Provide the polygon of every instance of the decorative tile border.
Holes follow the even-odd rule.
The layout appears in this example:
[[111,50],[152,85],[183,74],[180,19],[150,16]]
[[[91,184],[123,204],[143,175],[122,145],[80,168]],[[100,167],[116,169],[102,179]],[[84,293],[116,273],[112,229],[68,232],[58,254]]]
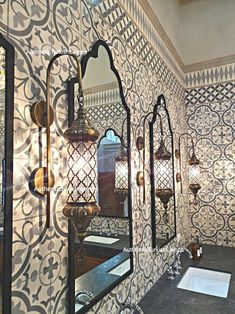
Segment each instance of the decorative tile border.
[[213,84],[224,83],[226,82],[235,80],[235,63],[231,63],[233,64],[229,64],[215,67],[198,71],[186,73],[185,76],[185,84],[186,88],[191,88],[208,85]]

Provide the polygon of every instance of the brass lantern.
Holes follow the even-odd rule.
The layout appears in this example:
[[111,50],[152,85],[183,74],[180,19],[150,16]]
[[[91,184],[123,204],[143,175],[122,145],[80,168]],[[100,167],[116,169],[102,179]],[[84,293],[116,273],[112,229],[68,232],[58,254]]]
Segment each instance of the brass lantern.
[[97,174],[97,154],[96,141],[99,135],[98,131],[91,127],[84,111],[83,105],[80,101],[77,117],[73,122],[71,127],[64,132],[64,136],[67,141],[68,159],[67,157],[68,179],[68,196],[67,203],[63,210],[64,215],[71,220],[78,234],[79,239],[85,238],[87,229],[92,218],[99,213],[100,209],[96,200]]
[[174,194],[173,190],[172,171],[172,155],[166,148],[164,140],[162,136],[161,140],[160,145],[158,149],[155,154],[154,170],[155,176],[155,181],[156,195],[160,200],[162,203],[165,210],[163,217],[164,222],[168,224],[169,220],[167,212],[168,204],[170,199]]
[[128,193],[128,156],[126,151],[122,145],[121,147],[121,151],[119,155],[115,158],[115,191],[118,195],[121,203],[125,203],[124,202],[127,197]]
[[47,227],[50,228],[50,190],[54,185],[54,176],[51,170],[51,139],[50,127],[53,122],[54,116],[52,108],[50,104],[51,102],[50,92],[51,86],[51,72],[54,61],[64,55],[70,56],[76,61],[77,67],[78,88],[79,86],[78,99],[79,107],[76,118],[73,122],[71,127],[64,132],[64,136],[67,141],[68,156],[67,160],[68,174],[68,196],[67,203],[63,210],[64,215],[71,220],[79,238],[81,246],[86,235],[86,231],[92,218],[99,213],[100,209],[96,201],[97,173],[97,159],[96,144],[99,134],[95,129],[91,127],[89,122],[85,115],[83,101],[84,101],[83,92],[81,64],[77,56],[71,53],[64,53],[53,56],[49,63],[47,70],[46,83],[46,101],[39,101],[34,104],[31,109],[31,116],[33,121],[37,126],[46,128],[47,142],[46,167],[37,168],[32,172],[30,182],[30,188],[33,193],[37,192],[40,196],[47,195],[46,212]]
[[184,133],[180,135],[179,140],[179,147],[175,152],[176,158],[179,159],[179,171],[176,175],[176,179],[178,183],[179,181],[181,185],[181,193],[183,193],[183,186],[181,176],[182,171],[181,167],[182,169],[181,163],[182,165],[181,156],[181,140],[183,136],[185,136],[189,137],[191,141],[191,145],[192,153],[188,161],[189,169],[189,188],[192,193],[193,193],[196,203],[197,192],[201,189],[201,185],[199,184],[200,180],[200,162],[195,153],[195,147],[192,135],[188,133]]
[[194,150],[193,151],[192,155],[190,158],[188,162],[189,164],[189,188],[193,194],[196,200],[197,193],[201,188],[201,187],[199,183],[200,173],[200,162],[196,156]]

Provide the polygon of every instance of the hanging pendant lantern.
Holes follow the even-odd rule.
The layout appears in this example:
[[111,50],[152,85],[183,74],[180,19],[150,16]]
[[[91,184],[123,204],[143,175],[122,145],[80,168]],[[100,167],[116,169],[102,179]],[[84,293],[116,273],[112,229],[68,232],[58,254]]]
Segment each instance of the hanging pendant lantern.
[[164,222],[167,223],[169,222],[168,214],[167,213],[168,203],[170,199],[174,194],[173,190],[172,173],[172,167],[171,154],[167,149],[165,146],[165,143],[162,137],[160,145],[158,149],[155,154],[155,160],[154,167],[155,179],[156,195],[160,200],[162,203],[165,210],[163,217]]
[[194,150],[193,151],[192,155],[190,158],[188,162],[189,164],[189,188],[193,194],[195,198],[196,199],[198,191],[202,188],[201,187],[199,183],[200,177],[200,162],[196,156]]
[[73,122],[72,126],[64,132],[64,137],[67,141],[68,159],[67,158],[68,176],[68,196],[67,203],[63,210],[64,215],[71,220],[77,232],[80,239],[85,238],[88,227],[92,218],[99,213],[100,209],[96,200],[97,178],[97,154],[96,141],[99,135],[98,131],[91,127],[83,109],[83,105],[80,103],[76,119]]

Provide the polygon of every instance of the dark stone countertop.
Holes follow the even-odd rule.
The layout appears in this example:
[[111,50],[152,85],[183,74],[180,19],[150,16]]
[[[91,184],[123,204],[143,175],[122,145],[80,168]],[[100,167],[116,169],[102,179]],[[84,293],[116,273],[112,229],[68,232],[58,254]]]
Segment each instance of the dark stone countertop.
[[[110,258],[122,252],[124,248],[129,248],[130,246],[129,241],[130,243],[130,239],[129,235],[107,235],[95,233],[91,233],[88,235],[98,236],[102,237],[115,238],[119,239],[118,241],[112,244],[99,243],[95,242],[90,242],[85,239],[84,244],[88,256],[95,256],[99,257]],[[76,240],[75,245],[75,250],[79,248],[79,244],[78,240]]]
[[[107,235],[92,233],[88,235],[92,235],[106,237],[117,238],[120,240],[112,244],[98,243],[85,241],[84,245],[86,249],[86,254],[92,256],[102,257],[106,257],[108,259],[101,264],[95,267],[86,273],[75,279],[75,293],[83,290],[87,290],[94,294],[95,297],[99,297],[100,294],[107,290],[107,294],[109,291],[109,287],[113,285],[125,275],[121,276],[116,275],[108,273],[113,269],[130,257],[130,253],[126,252],[122,252],[124,247],[129,248],[129,236],[123,235]],[[79,246],[78,242],[76,242],[77,250]]]
[[[193,261],[189,259],[187,253],[183,253],[181,259],[183,269],[181,270],[181,274],[173,281],[167,279],[169,273],[165,272],[163,275],[143,298],[139,303],[145,314],[235,314],[235,248],[231,248],[211,245],[203,245],[203,255],[200,261]],[[189,291],[177,288],[178,284],[187,270],[189,266],[199,267],[214,270],[218,270],[232,273],[228,294],[228,298],[222,298]],[[134,313],[137,314],[136,310]]]

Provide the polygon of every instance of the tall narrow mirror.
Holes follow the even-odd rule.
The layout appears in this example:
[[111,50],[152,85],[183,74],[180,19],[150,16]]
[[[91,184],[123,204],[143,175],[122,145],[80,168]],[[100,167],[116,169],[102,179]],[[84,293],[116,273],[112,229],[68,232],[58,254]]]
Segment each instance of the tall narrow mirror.
[[[130,112],[124,97],[120,77],[114,66],[111,52],[107,44],[101,40],[96,42],[91,51],[81,59],[82,64],[84,95],[84,107],[90,123],[99,133],[99,138],[97,142],[97,192],[96,199],[100,209],[99,214],[92,218],[91,222],[86,231],[85,239],[83,245],[76,234],[72,235],[73,231],[70,227],[69,251],[70,250],[69,284],[73,299],[71,312],[84,313],[99,300],[132,272],[132,254],[127,251],[132,246],[131,231],[131,201],[130,178]],[[69,84],[69,116],[72,121],[73,111],[77,109],[76,89],[77,81],[71,80]]]
[[121,157],[123,152],[125,155],[125,148],[123,148],[122,139],[117,135],[113,129],[108,129],[105,133],[105,135],[100,139],[98,147],[98,192],[98,202],[101,210],[100,214],[104,216],[123,217],[128,217],[128,173],[122,173],[125,172],[125,168],[119,169],[118,161]]
[[152,223],[152,244],[154,248],[161,248],[174,238],[176,235],[176,218],[175,195],[174,173],[173,136],[169,114],[167,108],[165,97],[161,95],[157,98],[157,103],[154,107],[154,113],[152,121],[149,123],[150,145],[150,167],[151,171],[150,175],[151,181],[151,201]]
[[10,307],[11,301],[11,262],[12,258],[11,254],[12,248],[11,249],[12,241],[12,175],[13,153],[13,98],[14,88],[13,84],[14,76],[14,49],[0,33],[0,288],[1,292],[0,297],[0,313],[11,313]]

